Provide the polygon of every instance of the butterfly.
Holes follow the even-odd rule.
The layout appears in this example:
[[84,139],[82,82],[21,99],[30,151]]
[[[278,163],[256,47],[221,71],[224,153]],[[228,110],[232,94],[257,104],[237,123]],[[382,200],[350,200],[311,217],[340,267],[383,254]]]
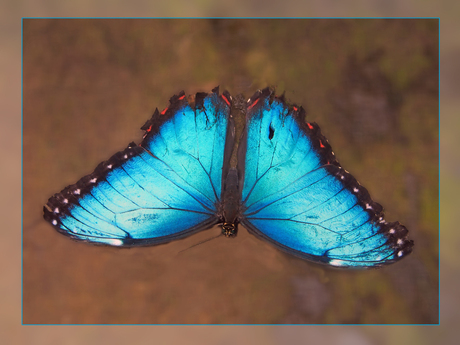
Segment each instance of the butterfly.
[[44,208],[44,217],[61,233],[75,240],[114,246],[156,245],[185,237],[220,224],[225,237],[236,237],[239,224],[243,225],[250,233],[297,257],[337,267],[377,267],[395,262],[412,252],[413,241],[408,239],[406,227],[397,222],[387,222],[384,218],[382,206],[372,200],[367,190],[339,164],[327,140],[316,123],[306,121],[304,108],[288,104],[283,96],[277,97],[271,88],[257,91],[245,104],[246,123],[237,151],[237,167],[230,167],[230,161],[235,141],[235,126],[232,112],[233,100],[227,90],[220,95],[218,86],[209,93],[199,93],[188,99],[183,91],[171,98],[169,106],[159,113],[158,108],[141,129],[146,132],[140,145],[134,143],[98,165],[94,171],[50,198]]

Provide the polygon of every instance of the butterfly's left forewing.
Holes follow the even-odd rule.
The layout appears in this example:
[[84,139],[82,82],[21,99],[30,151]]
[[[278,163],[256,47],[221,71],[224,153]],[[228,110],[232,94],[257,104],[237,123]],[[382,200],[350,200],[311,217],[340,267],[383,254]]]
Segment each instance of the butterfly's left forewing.
[[228,146],[233,145],[233,139],[231,135],[230,106],[225,94],[221,96],[216,89],[210,94],[197,94],[191,106],[183,93],[172,98],[169,106],[161,114],[157,111],[141,129],[147,130],[141,145],[130,144],[130,146],[99,165],[94,172],[50,198],[44,209],[44,217],[54,225],[62,233],[75,239],[97,243],[116,245],[140,245],[164,243],[210,227],[219,221],[224,167],[228,165]]
[[248,104],[246,130],[243,139],[246,150],[240,150],[239,157],[240,171],[244,171],[244,179],[241,187],[242,213],[240,221],[250,232],[299,257],[340,267],[374,267],[393,262],[400,259],[411,251],[412,241],[406,240],[407,229],[398,223],[387,223],[384,219],[381,206],[373,201],[366,190],[350,174],[340,167],[329,145],[315,123],[305,123],[303,109],[295,107],[288,107],[283,98],[275,98],[268,88],[253,96]]

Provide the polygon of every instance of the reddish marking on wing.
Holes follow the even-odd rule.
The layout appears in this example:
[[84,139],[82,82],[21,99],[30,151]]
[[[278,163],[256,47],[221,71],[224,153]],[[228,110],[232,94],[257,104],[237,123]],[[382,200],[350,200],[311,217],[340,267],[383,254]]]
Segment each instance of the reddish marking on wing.
[[225,95],[221,95],[221,96],[230,108],[230,106],[231,106],[229,101]]
[[327,162],[327,165],[331,164],[330,163],[329,159]]
[[257,100],[247,108],[250,109],[252,108],[258,103],[259,99],[255,99]]
[[152,128],[152,125],[150,125],[148,129],[145,131],[150,132]]
[[168,109],[168,107],[166,107],[161,113],[161,115],[164,115]]
[[298,108],[294,106],[293,108],[295,112],[296,110],[297,112]]
[[177,100],[181,100],[185,98],[185,95],[183,95]]
[[311,131],[313,128],[313,126],[309,123],[307,123],[307,125]]
[[325,147],[321,141],[320,139],[319,143],[320,141],[320,146],[321,148],[325,148]]

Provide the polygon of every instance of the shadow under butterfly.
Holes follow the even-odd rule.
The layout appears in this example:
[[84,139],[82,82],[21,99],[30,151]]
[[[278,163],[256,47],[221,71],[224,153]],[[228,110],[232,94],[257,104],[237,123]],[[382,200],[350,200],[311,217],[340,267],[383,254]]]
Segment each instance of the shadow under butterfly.
[[277,98],[269,88],[257,92],[246,103],[246,125],[239,145],[237,169],[229,166],[234,143],[235,127],[231,114],[232,98],[226,90],[222,95],[216,87],[211,93],[197,93],[193,102],[189,102],[183,92],[171,98],[169,107],[161,112],[157,110],[141,129],[146,131],[141,145],[132,144],[98,166],[95,171],[50,198],[44,208],[44,218],[56,227],[59,232],[76,240],[115,246],[155,245],[172,241],[221,224],[223,234],[228,237],[236,236],[239,223],[252,234],[297,257],[337,267],[377,267],[395,262],[411,252],[414,242],[407,239],[407,229],[398,222],[386,222],[380,205],[371,199],[367,190],[337,162],[330,146],[316,123],[305,122],[305,111],[300,107],[287,105],[283,96]]

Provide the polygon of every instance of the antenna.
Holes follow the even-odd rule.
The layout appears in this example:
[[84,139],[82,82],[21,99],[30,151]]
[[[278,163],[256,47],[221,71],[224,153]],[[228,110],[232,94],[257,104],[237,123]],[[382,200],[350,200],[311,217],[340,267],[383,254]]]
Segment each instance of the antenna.
[[178,252],[178,254],[190,249],[194,247],[204,243],[210,241],[219,237],[223,235],[222,233],[223,232],[219,233],[219,235],[209,238],[193,245],[189,247]]

